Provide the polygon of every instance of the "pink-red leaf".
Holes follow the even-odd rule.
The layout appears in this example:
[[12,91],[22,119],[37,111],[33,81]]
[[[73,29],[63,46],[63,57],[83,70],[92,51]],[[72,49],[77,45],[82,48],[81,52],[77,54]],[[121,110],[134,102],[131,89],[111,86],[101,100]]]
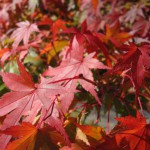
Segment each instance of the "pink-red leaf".
[[18,28],[15,30],[13,32],[11,36],[11,39],[14,39],[14,42],[12,46],[13,46],[13,51],[15,51],[21,41],[23,40],[24,45],[28,44],[29,40],[31,34],[36,31],[37,32],[39,32],[39,30],[36,24],[30,24],[30,22],[28,21],[24,21],[26,22],[21,22],[17,23]]

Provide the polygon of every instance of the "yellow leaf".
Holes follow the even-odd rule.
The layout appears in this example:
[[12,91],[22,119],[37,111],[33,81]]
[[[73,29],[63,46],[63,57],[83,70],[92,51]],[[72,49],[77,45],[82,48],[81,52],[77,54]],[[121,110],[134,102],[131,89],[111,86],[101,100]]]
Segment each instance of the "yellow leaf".
[[52,43],[48,44],[42,49],[41,54],[41,55],[44,54],[48,54],[47,63],[49,63],[53,57],[57,55],[64,47],[68,45],[68,41],[66,40],[62,40],[64,41],[54,41],[53,45]]
[[79,139],[86,143],[87,145],[91,145],[90,144],[85,134],[79,129],[77,129],[76,138],[77,139]]

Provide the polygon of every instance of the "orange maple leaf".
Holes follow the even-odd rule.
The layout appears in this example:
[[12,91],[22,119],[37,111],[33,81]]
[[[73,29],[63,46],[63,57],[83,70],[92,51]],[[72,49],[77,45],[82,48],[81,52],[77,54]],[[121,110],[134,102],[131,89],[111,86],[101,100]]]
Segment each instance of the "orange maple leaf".
[[36,130],[38,129],[31,124],[29,123],[22,123],[22,125],[20,126],[14,126],[7,129],[1,132],[8,135],[11,135],[16,138],[16,137],[20,139],[18,139],[8,144],[7,148],[5,149],[10,150],[20,150],[25,148],[32,149],[33,149],[35,141],[35,138],[38,130]]
[[99,126],[94,126],[86,125],[82,125],[75,123],[74,124],[81,130],[83,130],[81,131],[85,133],[83,134],[85,134],[99,141],[99,140],[103,140],[103,139],[105,136],[106,135],[104,129]]
[[106,28],[106,33],[105,35],[101,34],[98,34],[98,38],[99,37],[101,41],[105,42],[107,45],[109,42],[109,41],[113,43],[116,47],[119,47],[124,43],[129,40],[129,39],[133,36],[126,32],[121,32],[120,29],[120,24],[121,23],[117,22],[112,26],[110,27],[107,23]]
[[40,129],[36,127],[30,123],[26,122],[23,122],[21,125],[13,126],[3,131],[1,131],[1,134],[13,135],[11,136],[16,139],[14,140],[7,145],[6,150],[42,150],[40,149],[47,150],[51,150],[58,149],[57,143],[59,142],[64,144],[64,141],[61,135],[48,126],[41,128]]

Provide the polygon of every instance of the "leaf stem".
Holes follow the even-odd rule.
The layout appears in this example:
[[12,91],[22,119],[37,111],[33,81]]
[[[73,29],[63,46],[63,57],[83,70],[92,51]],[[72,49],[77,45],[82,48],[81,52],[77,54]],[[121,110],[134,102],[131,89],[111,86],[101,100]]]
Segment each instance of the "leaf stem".
[[[43,122],[44,121],[48,118],[48,117],[52,115],[52,112],[53,112],[54,103],[57,98],[57,96],[53,99],[52,103],[50,105],[46,111],[42,119],[40,122],[37,127],[40,128]],[[52,107],[52,110],[51,113],[50,113],[51,115],[48,116],[47,115],[51,108]],[[46,116],[47,116],[47,117]],[[46,119],[45,119],[46,118]]]

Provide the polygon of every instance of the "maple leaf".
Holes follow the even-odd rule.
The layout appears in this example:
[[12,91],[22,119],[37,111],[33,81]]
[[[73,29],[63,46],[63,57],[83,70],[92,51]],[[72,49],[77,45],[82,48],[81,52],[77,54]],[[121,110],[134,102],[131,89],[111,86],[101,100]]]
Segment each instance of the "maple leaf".
[[82,130],[82,132],[83,132],[87,135],[97,140],[98,141],[102,140],[105,136],[106,135],[104,129],[99,126],[95,127],[96,126],[83,125],[79,125],[81,124],[74,123],[78,128]]
[[[0,116],[3,116],[7,114],[7,115],[3,123],[2,129],[4,129],[17,124],[22,116],[28,111],[32,110],[33,104],[35,101],[39,101],[40,104],[36,112],[34,110],[34,116],[42,109],[46,109],[47,113],[51,110],[50,107],[54,101],[51,100],[55,97],[55,95],[66,93],[67,93],[68,89],[57,84],[47,84],[46,80],[42,80],[40,84],[34,84],[31,77],[22,64],[18,61],[19,71],[20,71],[20,75],[18,75],[10,73],[1,73],[3,80],[9,89],[13,90],[12,91],[2,96],[0,102]],[[6,139],[1,137],[0,142],[2,143],[3,139],[5,141]],[[59,125],[55,124],[57,127],[61,124],[59,122]],[[59,126],[59,132],[60,130],[61,126],[60,128]],[[54,115],[55,116],[54,118],[58,117]],[[32,113],[29,114],[32,115]]]
[[117,63],[114,67],[112,71],[112,72],[121,71],[129,70],[131,71],[131,75],[130,75],[134,85],[133,85],[136,90],[136,94],[137,98],[139,93],[139,89],[142,87],[145,76],[145,72],[149,70],[150,67],[149,63],[150,65],[149,49],[149,45],[143,45],[139,47],[136,46],[132,43],[129,44],[131,45],[126,45],[122,46],[122,49],[127,52],[126,53],[120,56],[120,58]]
[[37,32],[39,32],[39,30],[36,24],[30,24],[30,22],[28,21],[23,21],[25,22],[21,22],[17,23],[18,28],[15,30],[13,32],[10,38],[15,40],[14,41],[14,42],[12,46],[13,46],[13,52],[15,51],[21,41],[23,40],[24,45],[27,45],[29,41],[29,38],[32,33],[36,31]]
[[14,140],[7,145],[6,150],[17,150],[28,149],[32,150],[37,149],[45,149],[49,150],[58,149],[57,143],[60,142],[64,143],[64,141],[60,135],[51,128],[48,126],[42,128],[38,128],[31,124],[27,122],[23,122],[21,125],[13,126],[5,130],[1,131],[3,134],[10,135],[16,139]]
[[[101,149],[108,150],[106,149],[115,150],[120,150],[124,149],[125,150],[145,150],[149,149],[150,143],[150,124],[148,124],[146,123],[146,119],[137,111],[136,117],[130,116],[131,115],[124,117],[119,118],[115,118],[119,123],[119,124],[115,126],[107,136],[106,135],[105,141],[97,146],[97,149]],[[110,146],[111,144],[111,148]]]
[[60,31],[68,29],[67,28],[66,26],[67,22],[66,21],[59,19],[53,22],[51,19],[45,16],[44,16],[42,20],[36,24],[40,25],[38,26],[44,26],[45,25],[50,26],[51,31],[52,33],[52,37],[53,41],[57,40],[57,35]]
[[123,16],[122,15],[122,20],[123,18],[125,22],[129,22],[128,21],[132,24],[133,24],[135,20],[138,15],[143,17],[144,18],[145,17],[142,9],[143,7],[143,5],[137,5],[139,4],[132,6],[128,12]]
[[53,39],[56,39],[56,36],[60,30],[60,29],[65,30],[67,29],[66,25],[65,27],[66,23],[64,20],[59,19],[57,20],[53,23],[51,28],[52,32],[52,35]]
[[106,35],[104,35],[100,33],[97,34],[100,39],[107,44],[108,44],[109,40],[110,41],[117,47],[119,47],[124,43],[129,40],[129,39],[133,36],[126,32],[120,32],[120,24],[118,20],[113,26],[106,25]]
[[121,142],[124,138],[129,145],[131,150],[133,150],[150,149],[150,124],[148,124],[147,125],[146,120],[143,116],[142,117],[139,112],[137,112],[136,118],[132,117],[133,116],[128,116],[120,118],[116,118],[120,123],[119,127],[123,130],[121,131],[115,135],[116,141],[119,146]]
[[85,42],[86,43],[86,47],[89,52],[91,52],[91,51],[93,48],[96,52],[98,49],[102,50],[102,51],[104,54],[107,60],[109,61],[107,48],[106,47],[103,42],[102,43],[100,39],[99,41],[99,38],[90,31],[87,28],[87,24],[86,20],[82,23],[81,27],[81,31],[77,30],[79,29],[71,28],[63,31],[62,33],[70,33],[75,35],[72,37],[76,37],[76,38],[79,43],[79,45],[81,45]]
[[[62,61],[62,62],[59,66],[55,68],[49,67],[47,71],[45,71],[44,75],[49,76],[55,76],[53,77],[57,80],[68,78],[72,78],[81,74],[87,79],[94,81],[92,73],[90,69],[98,69],[96,68],[103,69],[108,69],[110,68],[106,66],[93,57],[95,55],[94,51],[93,53],[91,53],[84,58],[83,57],[84,51],[83,47],[81,47],[75,37],[73,40],[72,45],[72,49],[70,54],[70,58],[68,58]],[[76,80],[76,78],[67,84],[74,88],[76,87],[76,82],[79,81],[81,85],[95,97],[99,104],[100,104],[99,99],[97,96],[97,95],[94,90],[94,86],[89,84],[89,83],[80,79]]]
[[145,18],[141,18],[133,25],[132,30],[139,34],[143,37],[144,37],[148,36],[150,29],[150,22],[149,21],[144,19]]
[[33,149],[35,142],[34,144],[35,138],[35,137],[38,131],[36,130],[38,129],[31,124],[29,123],[22,123],[22,125],[20,126],[13,126],[1,132],[5,133],[3,134],[11,135],[16,138],[17,137],[21,138],[14,141],[9,144],[8,145],[6,149],[9,150],[24,149],[28,148],[29,149]]

